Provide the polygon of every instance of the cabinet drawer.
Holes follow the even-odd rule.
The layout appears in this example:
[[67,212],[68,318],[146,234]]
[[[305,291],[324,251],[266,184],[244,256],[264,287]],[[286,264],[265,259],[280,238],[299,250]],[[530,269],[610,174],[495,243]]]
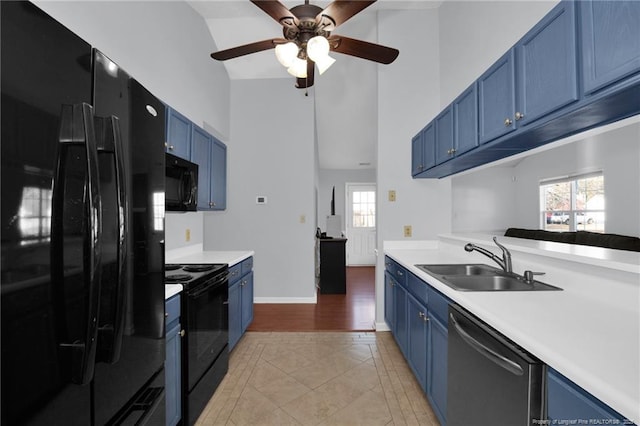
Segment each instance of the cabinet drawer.
[[253,257],[250,257],[242,262],[241,265],[241,275],[245,275],[253,269]]
[[448,299],[436,290],[429,286],[428,287],[428,299],[429,301],[428,306],[430,313],[446,325],[448,324],[448,307],[449,303]]
[[243,264],[239,263],[237,264],[229,267],[229,273],[228,277],[229,285],[230,286],[239,280],[242,274],[242,265]]
[[165,302],[165,320],[167,325],[179,319],[180,315],[180,295],[175,295]]
[[428,285],[423,281],[411,273],[408,273],[408,288],[415,298],[423,304],[427,306],[428,296]]
[[396,276],[397,265],[395,261],[393,261],[390,257],[386,256],[385,259],[385,268],[388,273],[395,278]]

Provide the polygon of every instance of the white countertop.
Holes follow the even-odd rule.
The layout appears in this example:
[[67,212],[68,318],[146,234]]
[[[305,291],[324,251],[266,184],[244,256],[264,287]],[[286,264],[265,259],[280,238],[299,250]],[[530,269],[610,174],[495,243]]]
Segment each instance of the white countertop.
[[[440,241],[404,249],[401,244],[385,244],[384,252],[414,274],[481,319],[537,357],[634,422],[640,423],[640,275],[636,271],[640,270],[639,253],[624,253],[618,250],[593,250],[583,247],[567,248],[563,254],[549,253],[537,243],[513,238],[499,237],[499,241],[512,251],[515,271],[522,274],[524,269],[548,272],[536,279],[563,288],[563,291],[511,292],[463,292],[454,290],[413,265],[418,264],[463,263],[483,263],[496,266],[490,259],[476,252],[468,253],[463,250],[464,241],[480,244],[497,254],[501,253],[487,235],[475,236],[442,236]],[[611,258],[612,269],[607,269],[607,258]],[[570,254],[571,250],[578,252],[575,259]],[[589,262],[588,252],[595,253]]]
[[[204,251],[202,244],[196,244],[190,246],[166,251],[165,256],[165,263],[188,264],[226,263],[230,266],[235,265],[250,257],[254,256],[254,251],[247,250],[245,251]],[[165,287],[165,300],[182,291],[182,285],[178,284],[167,284]]]

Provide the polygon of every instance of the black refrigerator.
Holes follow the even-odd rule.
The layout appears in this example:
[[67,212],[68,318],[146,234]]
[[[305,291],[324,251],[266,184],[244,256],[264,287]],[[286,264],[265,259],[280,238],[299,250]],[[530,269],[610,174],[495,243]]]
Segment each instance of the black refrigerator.
[[165,330],[164,321],[164,105],[111,60],[29,2],[1,1],[1,236],[1,425],[81,425],[136,424],[165,425],[164,389]]

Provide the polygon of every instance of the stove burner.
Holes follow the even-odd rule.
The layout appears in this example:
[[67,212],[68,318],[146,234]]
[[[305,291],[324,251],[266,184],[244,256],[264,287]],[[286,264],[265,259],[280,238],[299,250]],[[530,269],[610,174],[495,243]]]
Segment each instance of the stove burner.
[[176,270],[181,268],[181,265],[177,264],[166,264],[165,267],[165,271],[169,271]]
[[186,265],[182,267],[183,270],[189,272],[201,272],[208,271],[214,269],[215,266],[210,264],[203,264],[199,265],[197,264],[193,264],[191,265]]
[[172,283],[179,282],[190,281],[192,278],[192,276],[188,274],[173,274],[171,275],[166,275],[165,278],[165,282],[174,282]]

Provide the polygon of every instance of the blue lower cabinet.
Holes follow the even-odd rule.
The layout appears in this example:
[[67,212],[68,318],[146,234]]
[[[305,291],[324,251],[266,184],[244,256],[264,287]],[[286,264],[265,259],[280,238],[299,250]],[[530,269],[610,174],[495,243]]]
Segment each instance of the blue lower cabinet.
[[395,321],[394,336],[399,347],[405,358],[407,357],[408,341],[408,327],[407,304],[407,290],[402,286],[397,283],[394,287],[394,307]]
[[426,391],[427,387],[427,359],[429,335],[429,318],[427,308],[414,297],[408,294],[408,343],[407,360],[423,390]]
[[176,295],[165,302],[166,324],[166,348],[165,371],[166,421],[166,426],[173,426],[179,423],[181,419],[181,336],[180,311],[180,296]]
[[384,312],[384,317],[387,324],[390,330],[392,330],[395,328],[394,299],[394,290],[395,282],[391,275],[388,271],[385,271],[384,278],[385,283],[385,287]]
[[433,314],[430,318],[430,341],[429,350],[428,381],[427,395],[431,403],[432,408],[438,419],[442,425],[446,425],[447,389],[447,376],[448,330],[447,325],[440,322]]
[[[608,424],[631,425],[634,424],[625,418],[607,405],[553,369],[549,368],[547,376],[547,396],[548,418],[553,424]],[[579,423],[562,423],[566,421],[573,421]]]
[[235,265],[230,266],[229,271],[229,292],[228,296],[229,306],[229,352],[233,349],[244,333],[253,319],[254,280],[253,267],[253,256]]
[[240,284],[241,300],[241,327],[242,333],[244,333],[253,319],[253,272],[251,271],[242,276]]

